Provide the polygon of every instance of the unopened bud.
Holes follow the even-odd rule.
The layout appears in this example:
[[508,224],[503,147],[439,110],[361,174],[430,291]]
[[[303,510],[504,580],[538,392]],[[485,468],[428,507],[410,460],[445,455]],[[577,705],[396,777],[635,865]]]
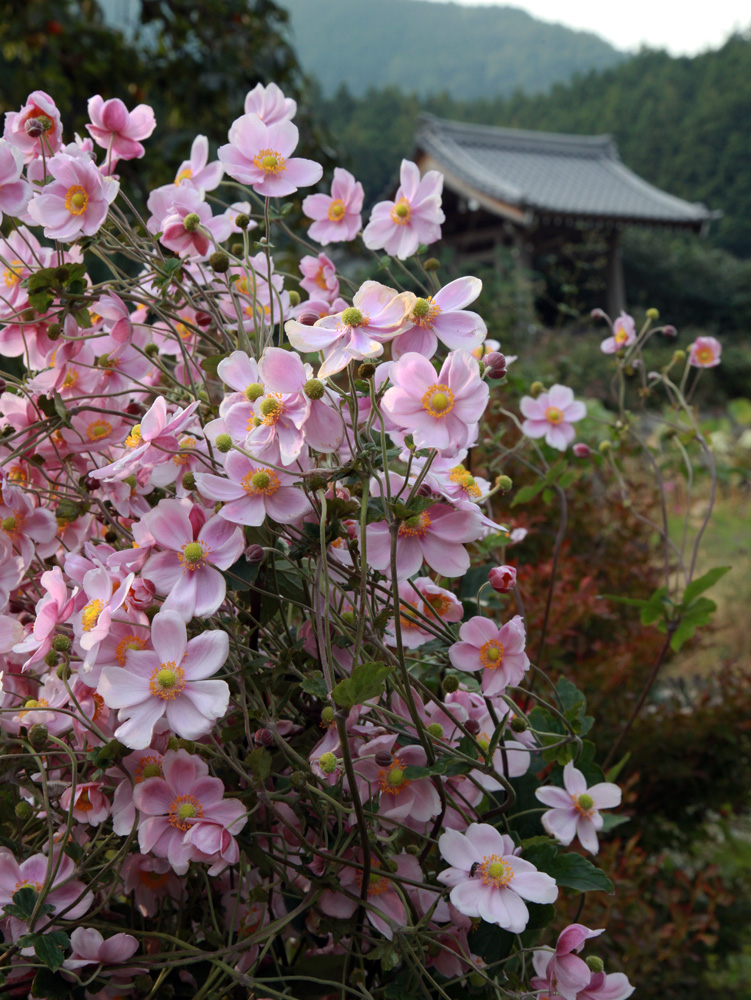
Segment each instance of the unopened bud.
[[318,474],[310,476],[308,480],[308,484],[311,491],[316,492],[327,489],[328,484],[328,480],[325,476]]
[[509,725],[513,731],[517,733],[522,733],[528,729],[528,723],[523,717],[514,715]]
[[184,473],[181,479],[181,484],[184,489],[191,491],[195,490],[196,486],[196,480],[193,471]]
[[40,749],[46,746],[48,742],[48,730],[46,725],[38,723],[31,726],[28,733],[28,738],[33,748]]
[[456,675],[452,674],[444,678],[442,686],[445,693],[453,693],[459,689],[459,679]]
[[27,135],[33,138],[37,138],[44,134],[48,126],[45,126],[45,123],[50,121],[44,116],[34,118],[30,118],[25,122],[24,129]]
[[316,378],[311,378],[304,384],[303,389],[304,392],[307,397],[312,400],[319,400],[325,395],[325,384],[320,380]]
[[224,433],[217,435],[215,442],[215,446],[220,453],[227,453],[232,449],[233,443],[229,434]]
[[538,381],[534,381],[530,386],[529,393],[533,398],[537,398],[544,390],[544,386],[542,382]]
[[305,772],[297,770],[290,775],[290,782],[293,787],[299,790],[307,786],[308,776]]
[[61,653],[67,652],[71,647],[71,639],[65,635],[56,635],[51,642],[52,649]]
[[503,378],[507,373],[507,365],[505,355],[499,352],[489,352],[482,359],[486,372],[488,378],[495,380]]
[[663,335],[667,337],[677,337],[677,329],[672,325],[665,325],[662,330]]
[[262,562],[265,555],[263,547],[258,544],[251,544],[246,549],[244,554],[246,562],[253,564]]
[[594,308],[590,314],[591,318],[596,319],[603,319],[607,318],[603,310],[599,308]]
[[51,650],[44,656],[44,661],[48,667],[54,667],[58,664],[59,660],[59,655],[55,650]]
[[474,719],[470,719],[466,722],[465,727],[467,731],[470,735],[477,735],[480,731],[480,724]]
[[598,956],[593,956],[586,957],[586,964],[591,972],[596,975],[602,973],[604,970],[604,964],[602,959]]
[[208,261],[209,265],[214,272],[222,274],[228,272],[230,265],[230,258],[224,251],[215,251],[209,256]]
[[375,365],[369,362],[365,362],[359,366],[357,373],[360,379],[367,380],[373,378],[376,370]]
[[65,681],[69,680],[71,676],[72,672],[70,665],[67,663],[59,663],[56,669],[56,674],[59,679]]
[[598,451],[604,455],[608,453],[612,450],[612,443],[606,440],[602,440],[598,445]]
[[15,815],[20,820],[25,820],[30,818],[33,814],[32,808],[28,802],[24,800],[20,800],[15,807]]
[[187,214],[184,218],[183,223],[185,230],[191,232],[196,231],[201,222],[200,216],[197,213],[193,212]]
[[488,580],[492,588],[499,593],[508,593],[513,589],[516,583],[517,573],[516,568],[510,565],[502,565],[493,568],[489,571]]
[[578,442],[573,445],[572,451],[577,458],[588,458],[593,454],[592,450],[586,443]]
[[440,261],[434,257],[429,257],[424,263],[424,269],[428,272],[433,272],[437,271],[440,267]]
[[159,353],[159,346],[153,343],[148,343],[145,348],[145,352],[147,356],[153,358]]
[[511,490],[513,486],[513,482],[511,478],[505,475],[499,475],[495,481],[496,485],[503,494]]
[[250,219],[248,215],[244,213],[236,215],[235,221],[235,225],[239,228],[243,230],[247,229],[250,224]]
[[673,357],[672,359],[674,363],[679,363],[685,361],[686,357],[686,353],[683,349],[678,349],[673,353]]
[[646,310],[646,315],[650,320],[655,321],[659,318],[659,310],[655,308],[650,308]]
[[274,745],[274,740],[273,733],[267,728],[260,728],[254,734],[254,740],[259,746],[270,747]]
[[428,725],[427,730],[428,734],[432,737],[438,739],[442,738],[444,733],[443,726],[439,723],[435,722]]
[[383,750],[378,750],[373,757],[376,765],[383,768],[391,766],[392,761],[392,756],[390,752]]
[[56,341],[60,337],[61,333],[61,328],[59,323],[51,323],[46,329],[46,335],[48,339],[52,341]]

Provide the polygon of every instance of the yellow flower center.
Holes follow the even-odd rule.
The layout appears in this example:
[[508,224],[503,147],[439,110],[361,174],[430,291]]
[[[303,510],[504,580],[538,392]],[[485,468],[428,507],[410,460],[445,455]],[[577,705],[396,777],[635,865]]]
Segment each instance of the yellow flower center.
[[393,796],[397,796],[412,783],[404,777],[404,766],[400,760],[395,756],[388,768],[379,769],[379,782],[382,792]]
[[428,299],[418,298],[414,305],[411,319],[414,325],[424,328],[432,328],[436,317],[440,314],[441,309],[430,296]]
[[141,759],[136,767],[134,774],[134,782],[138,784],[151,777],[161,777],[163,772],[161,766],[157,757],[149,756]]
[[87,788],[83,788],[77,796],[74,808],[82,811],[87,812],[93,809],[93,804],[90,800],[89,795],[89,791]]
[[444,594],[423,594],[423,600],[427,611],[441,618],[445,617],[452,606],[451,600]]
[[151,693],[163,700],[173,700],[181,694],[186,684],[185,674],[183,669],[171,661],[166,663],[162,663],[152,672],[149,685]]
[[125,446],[129,448],[136,448],[142,444],[141,424],[139,423],[134,425],[131,431],[125,441]]
[[182,181],[192,179],[193,175],[193,171],[189,166],[178,173],[175,179],[174,184],[178,187]]
[[704,346],[696,350],[696,359],[703,364],[710,364],[714,359],[714,352],[710,347]]
[[201,818],[204,814],[201,804],[193,795],[183,795],[175,798],[169,806],[168,815],[169,823],[173,826],[183,831],[186,831],[191,827],[187,820],[193,818]]
[[625,343],[628,338],[628,334],[623,328],[617,328],[614,333],[614,337],[615,343],[619,345]]
[[267,468],[252,468],[241,481],[241,485],[244,491],[250,496],[255,496],[260,495],[271,496],[275,494],[280,487],[280,481],[278,475],[274,470]]
[[501,665],[503,658],[503,646],[499,639],[492,639],[485,643],[480,650],[480,659],[484,667],[492,670],[496,669]]
[[259,405],[259,410],[262,416],[264,425],[269,426],[273,426],[280,418],[284,412],[285,407],[281,399],[281,394],[276,393],[266,397]]
[[119,641],[116,647],[115,656],[117,663],[121,666],[125,666],[128,650],[142,650],[146,648],[146,641],[138,636],[134,635],[128,635]]
[[338,222],[342,219],[346,212],[346,207],[341,199],[337,199],[332,201],[328,209],[328,219],[333,222]]
[[109,435],[112,431],[112,425],[106,420],[101,419],[90,423],[85,431],[90,442],[95,442]]
[[253,162],[257,169],[261,170],[267,175],[278,175],[286,170],[285,158],[279,153],[270,149],[263,149],[254,156]]
[[446,384],[432,384],[424,394],[422,398],[422,404],[423,408],[430,416],[440,419],[448,415],[453,410],[455,399],[453,391]]
[[19,881],[15,884],[14,891],[26,888],[30,888],[40,894],[43,888],[43,883],[41,882],[24,881],[24,882]]
[[550,406],[545,409],[545,419],[552,424],[557,425],[563,422],[564,418],[563,412],[558,407]]
[[87,603],[82,612],[82,625],[83,631],[88,632],[92,630],[96,625],[100,614],[104,606],[104,602],[99,599],[94,599]]
[[485,856],[477,872],[482,879],[484,885],[489,885],[498,888],[507,886],[513,879],[514,875],[510,864],[497,855]]
[[322,772],[328,775],[333,773],[337,770],[338,762],[336,756],[331,752],[325,752],[319,759],[319,765]]
[[431,524],[431,520],[426,511],[405,520],[399,525],[399,537],[408,536],[412,536],[423,537]]
[[74,185],[67,189],[65,200],[65,207],[71,215],[80,216],[86,212],[89,202],[89,196],[85,189],[80,185]]
[[178,554],[178,558],[183,567],[183,572],[189,571],[192,572],[202,567],[208,561],[208,557],[210,550],[206,543],[197,541],[191,543],[187,543]]
[[368,322],[367,318],[360,310],[355,307],[351,307],[342,311],[341,319],[344,326],[352,328],[352,327],[367,326]]
[[479,497],[482,493],[473,476],[462,466],[457,466],[450,472],[450,479],[452,483],[460,486],[471,497]]
[[45,698],[37,699],[29,698],[24,704],[24,710],[19,713],[19,718],[24,718],[31,710],[49,707],[49,703]]
[[411,210],[410,205],[406,197],[401,197],[395,204],[390,213],[390,216],[393,222],[398,225],[405,225],[409,223],[411,216]]
[[11,287],[19,284],[21,280],[21,273],[20,273],[24,266],[23,262],[19,259],[15,259],[10,261],[8,265],[4,270],[3,274],[4,278],[4,282],[7,287]]

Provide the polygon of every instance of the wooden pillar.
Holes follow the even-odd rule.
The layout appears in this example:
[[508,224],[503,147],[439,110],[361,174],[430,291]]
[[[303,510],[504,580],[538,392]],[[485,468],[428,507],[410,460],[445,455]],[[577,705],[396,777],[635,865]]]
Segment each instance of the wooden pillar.
[[610,233],[607,272],[608,314],[614,319],[619,315],[621,311],[626,309],[625,289],[620,241],[620,230],[614,228]]

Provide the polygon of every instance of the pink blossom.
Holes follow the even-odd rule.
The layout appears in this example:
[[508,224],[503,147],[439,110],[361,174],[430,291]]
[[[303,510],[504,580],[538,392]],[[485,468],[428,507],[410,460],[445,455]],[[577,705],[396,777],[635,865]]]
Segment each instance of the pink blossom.
[[[139,946],[136,938],[126,933],[117,933],[105,940],[100,932],[93,928],[76,927],[71,934],[72,955],[63,962],[63,968],[69,970],[79,969],[91,964],[114,965],[121,965],[126,962],[135,954]],[[121,976],[126,970],[120,970]],[[137,970],[128,970],[131,973]]]
[[593,452],[591,448],[586,444],[582,442],[578,442],[573,445],[572,451],[577,458],[588,458],[592,456]]
[[474,823],[469,825],[465,834],[452,830],[445,831],[437,843],[442,857],[451,867],[438,874],[438,880],[451,887],[450,902],[462,913],[472,918],[481,918],[490,924],[496,924],[512,933],[522,933],[527,925],[529,913],[524,900],[536,903],[552,903],[557,899],[558,890],[554,880],[548,875],[538,871],[532,864],[518,857],[520,849],[515,847],[511,837],[500,832],[488,824]]
[[[371,858],[371,873],[367,890],[368,906],[365,912],[370,923],[388,940],[393,940],[394,928],[403,927],[410,923],[408,912],[394,882],[382,868],[377,858]],[[324,890],[320,902],[321,910],[329,916],[345,919],[352,917],[358,907],[363,875],[362,871],[343,864],[339,874],[340,887],[348,893]],[[423,877],[419,862],[411,855],[404,852],[392,858],[396,865],[396,875],[415,881],[422,881]]]
[[266,125],[257,114],[245,114],[233,122],[228,135],[229,143],[218,148],[218,156],[228,174],[236,180],[253,187],[257,194],[268,197],[282,197],[292,194],[301,186],[311,186],[321,179],[323,171],[320,165],[310,160],[290,157],[298,143],[299,135],[297,127],[288,120],[276,121]]
[[589,985],[578,994],[577,1000],[625,1000],[633,994],[635,990],[624,973],[607,974],[603,972],[592,975]]
[[[135,751],[123,758],[120,766],[109,771],[108,776],[119,782],[115,790],[112,802],[112,819],[113,831],[120,836],[127,836],[133,827],[136,815],[133,799],[133,788],[149,777],[162,777],[162,754],[149,747]],[[122,768],[131,776],[133,782],[123,777]]]
[[260,83],[247,93],[245,100],[244,109],[246,114],[255,114],[267,125],[294,118],[297,108],[297,103],[292,98],[287,98],[277,84],[272,82],[267,87]]
[[133,894],[137,909],[144,916],[152,917],[156,914],[159,902],[164,896],[179,900],[183,887],[182,880],[175,875],[166,859],[156,858],[139,855],[129,855],[123,864],[122,873],[124,893]]
[[0,140],[0,223],[3,218],[3,213],[16,217],[21,216],[27,205],[32,192],[28,182],[21,177],[23,167],[23,157],[21,152],[5,140]]
[[105,101],[99,94],[88,99],[88,111],[91,123],[86,126],[87,130],[98,145],[108,151],[108,158],[128,160],[143,157],[145,150],[140,140],[148,138],[154,130],[156,124],[153,108],[142,103],[129,112],[123,102],[118,97]]
[[189,184],[201,191],[205,192],[214,190],[221,182],[224,171],[223,165],[217,161],[209,162],[209,145],[207,137],[203,135],[197,135],[192,143],[190,158],[181,163],[177,171],[174,185]]
[[334,172],[330,195],[316,194],[307,196],[302,203],[303,213],[313,221],[308,231],[309,238],[323,245],[333,242],[349,241],[355,239],[362,225],[361,213],[364,197],[363,187],[347,170],[337,167]]
[[389,377],[393,385],[383,396],[382,409],[398,427],[411,433],[417,448],[434,448],[441,450],[464,448],[473,442],[489,396],[489,387],[480,378],[478,362],[466,351],[453,351],[445,360],[438,375],[428,359],[417,353],[404,354],[390,369]]
[[205,631],[188,641],[186,627],[180,615],[172,611],[162,611],[153,618],[151,633],[153,650],[127,649],[125,669],[106,666],[101,672],[98,691],[107,706],[119,710],[120,727],[115,731],[115,737],[132,749],[143,749],[151,743],[155,724],[165,715],[170,728],[180,737],[195,740],[210,732],[212,724],[226,713],[229,701],[229,688],[224,680],[209,680],[221,667],[228,657],[229,641],[226,633],[219,630]]
[[621,801],[621,790],[615,783],[601,782],[588,789],[584,775],[569,761],[563,769],[564,788],[549,786],[536,789],[536,798],[544,804],[553,807],[542,815],[541,820],[546,831],[566,847],[576,838],[589,853],[596,854],[599,848],[597,833],[603,826],[603,820],[599,810],[617,807]]
[[[435,627],[439,621],[450,622],[460,621],[463,616],[463,608],[460,601],[449,591],[436,585],[429,577],[421,577],[416,579],[399,581],[398,587],[400,598],[400,620],[402,644],[409,649],[416,648],[435,637]],[[386,644],[392,646],[396,644],[394,619],[386,627]]]
[[13,648],[16,653],[32,653],[24,665],[25,670],[44,658],[51,648],[51,642],[58,625],[66,621],[71,614],[78,587],[69,596],[60,566],[56,566],[41,575],[40,582],[46,592],[36,605],[36,617],[32,631]]
[[[41,90],[30,93],[25,104],[19,112],[6,112],[4,138],[23,153],[25,162],[28,163],[34,159],[43,151],[46,156],[56,152],[62,146],[62,129],[60,113],[51,97]],[[29,134],[26,129],[26,123],[32,119],[38,119],[45,123],[43,133],[36,137]]]
[[482,616],[475,616],[461,626],[459,631],[460,641],[449,647],[449,657],[454,668],[467,672],[483,671],[482,688],[486,697],[502,693],[507,686],[518,686],[529,666],[529,659],[525,651],[526,634],[523,619],[518,614],[499,628],[489,619]]
[[488,578],[490,584],[495,591],[501,593],[507,593],[513,590],[516,584],[517,574],[516,568],[510,565],[503,565],[494,567],[489,571]]
[[[75,878],[76,866],[70,857],[55,852],[49,856],[41,853],[33,855],[19,864],[8,848],[0,847],[0,909],[12,902],[12,897],[19,889],[29,887],[39,894],[45,890],[44,902],[53,907],[52,913],[38,916],[34,926],[35,931],[43,931],[50,928],[51,921],[59,916],[67,920],[75,920],[83,916],[89,909],[93,901],[93,893],[85,891],[84,883]],[[10,917],[11,932],[14,942],[28,929],[25,922],[16,917]]]
[[111,807],[110,802],[101,790],[103,782],[99,781],[80,784],[76,785],[75,793],[72,786],[65,789],[60,798],[60,808],[70,813],[78,822],[87,823],[93,826],[97,826],[109,816]]
[[405,769],[410,766],[424,767],[427,762],[426,752],[421,746],[415,745],[395,748],[389,765],[381,765],[374,760],[377,753],[387,753],[392,750],[397,736],[390,735],[376,738],[362,746],[354,766],[358,781],[358,788],[364,801],[377,796],[379,816],[384,820],[395,820],[420,829],[423,824],[438,815],[441,809],[441,801],[435,786],[429,778],[407,779]]
[[631,316],[622,311],[620,315],[613,324],[613,331],[611,336],[602,341],[600,346],[603,353],[609,354],[613,354],[635,343],[636,339],[636,334],[634,321]]
[[190,861],[195,860],[196,848],[186,837],[192,827],[206,819],[223,827],[231,836],[239,832],[246,823],[246,808],[236,799],[224,799],[224,785],[220,779],[208,776],[208,767],[200,757],[179,750],[167,752],[162,763],[164,776],[148,778],[135,788],[134,800],[141,817],[139,827],[139,843],[142,854],[150,853],[168,860],[176,873],[182,875],[187,871]]
[[69,243],[81,235],[90,236],[97,232],[105,221],[110,205],[118,194],[119,182],[110,177],[104,177],[88,158],[75,158],[60,152],[47,162],[47,170],[54,180],[32,198],[28,206],[28,212],[35,223],[44,226],[44,237]]
[[120,581],[102,565],[87,572],[83,580],[83,587],[85,602],[76,615],[73,621],[74,633],[85,655],[82,670],[85,675],[92,672],[99,656],[99,644],[109,635],[113,616],[125,603],[134,577],[132,573]]
[[555,951],[536,950],[532,958],[536,974],[530,984],[534,989],[543,990],[567,1000],[577,1000],[577,995],[588,986],[593,975],[586,963],[575,954],[581,951],[586,941],[602,934],[604,929],[591,930],[577,922],[563,929],[557,940]]
[[261,462],[251,460],[238,452],[229,452],[225,461],[226,478],[206,473],[196,473],[197,486],[201,494],[211,499],[224,501],[218,516],[234,524],[257,526],[263,524],[267,515],[279,523],[290,523],[298,520],[311,509],[305,493],[293,486],[296,477],[264,466]]
[[202,193],[191,187],[181,186],[176,189],[174,197],[166,215],[161,220],[162,235],[159,241],[166,247],[185,257],[204,259],[209,256],[213,248],[212,237],[214,242],[221,243],[230,235],[231,222],[226,215],[213,215],[210,206],[203,201]]
[[339,295],[339,283],[336,273],[336,268],[333,262],[325,253],[321,253],[316,256],[308,255],[302,257],[299,267],[303,277],[299,285],[312,296],[317,295],[331,301]]
[[710,368],[720,365],[722,346],[716,338],[709,336],[700,336],[689,346],[689,365],[698,368]]
[[525,419],[522,425],[522,431],[528,437],[535,439],[544,437],[547,444],[551,447],[564,452],[573,441],[576,433],[572,425],[586,416],[586,408],[583,402],[574,400],[573,390],[565,386],[556,384],[547,392],[541,393],[536,399],[529,396],[522,397],[519,405]]
[[363,232],[363,241],[368,248],[374,250],[384,249],[388,253],[403,260],[415,253],[419,244],[431,244],[441,237],[440,225],[446,220],[441,207],[441,196],[443,184],[443,176],[439,171],[431,170],[421,179],[419,169],[416,164],[404,159],[401,165],[400,184],[394,201],[383,201],[374,206],[369,223]]
[[388,287],[373,281],[366,281],[353,297],[353,306],[340,313],[322,318],[311,327],[292,320],[285,323],[285,331],[292,346],[300,352],[324,351],[325,359],[319,370],[319,377],[324,378],[340,372],[350,361],[378,357],[384,352],[383,344],[398,334],[410,309],[412,301],[411,293],[398,293]]
[[475,355],[487,334],[486,322],[477,314],[464,308],[479,297],[483,283],[476,277],[460,277],[446,285],[432,296],[416,299],[409,319],[410,323],[393,343],[392,356],[397,359],[407,352],[415,352],[429,359],[435,353],[439,340],[450,350],[466,350]]
[[143,572],[144,576],[153,582],[159,593],[168,595],[163,605],[163,610],[176,610],[186,622],[195,615],[203,617],[213,614],[225,599],[226,583],[221,571],[229,568],[242,554],[244,547],[243,531],[217,516],[204,521],[205,515],[196,508],[186,508],[180,500],[164,499],[143,520],[158,546],[167,550],[151,556]]

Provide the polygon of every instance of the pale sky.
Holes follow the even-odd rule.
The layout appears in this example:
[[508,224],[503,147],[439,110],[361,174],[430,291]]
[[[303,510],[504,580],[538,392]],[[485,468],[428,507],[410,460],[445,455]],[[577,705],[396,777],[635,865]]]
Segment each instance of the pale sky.
[[480,5],[515,6],[542,20],[557,22],[572,28],[595,32],[621,50],[636,50],[643,44],[653,48],[664,48],[674,55],[693,55],[706,49],[719,47],[734,30],[745,31],[751,27],[751,6],[748,0],[713,0],[709,3],[692,0],[633,0],[623,3],[594,0],[512,0],[507,4],[497,0],[453,0],[464,5]]

